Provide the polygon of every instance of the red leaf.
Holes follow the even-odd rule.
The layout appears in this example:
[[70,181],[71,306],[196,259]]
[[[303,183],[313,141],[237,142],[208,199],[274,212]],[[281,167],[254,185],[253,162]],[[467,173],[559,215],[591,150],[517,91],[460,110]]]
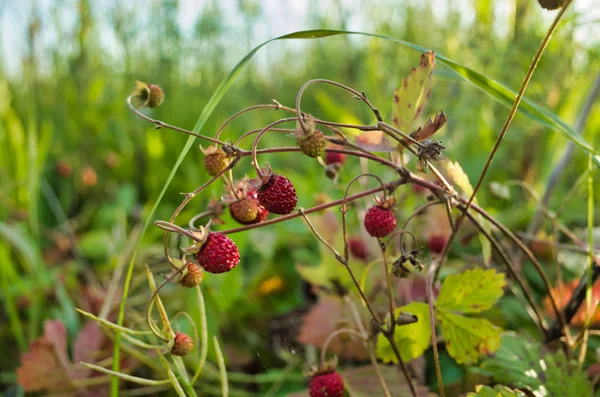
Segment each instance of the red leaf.
[[29,352],[22,355],[21,360],[21,366],[16,370],[17,374],[18,382],[26,392],[45,391],[64,392],[64,396],[71,395],[68,390],[72,390],[69,380],[71,378],[69,370],[70,364],[67,356],[66,335],[66,330],[61,321],[45,321],[44,331],[44,335],[31,343]]
[[[579,283],[579,280],[574,280],[562,286],[564,288],[556,287],[552,289],[552,293],[556,300],[559,310],[563,311]],[[586,305],[584,301],[570,323],[575,326],[584,326],[586,319]],[[592,288],[592,313],[594,313],[594,309],[600,302],[600,281],[597,281]],[[549,297],[546,297],[544,301],[544,308],[547,314],[555,318]],[[590,319],[592,325],[600,323],[600,312]]]
[[[355,329],[351,317],[350,308],[345,307],[341,299],[330,297],[321,297],[318,302],[304,317],[297,339],[299,343],[312,345],[321,348],[330,334],[340,328],[348,328]],[[328,352],[340,356],[340,358],[363,360],[368,359],[368,353],[362,342],[355,337],[348,334],[342,334],[331,341],[328,348]]]
[[[22,354],[21,359],[21,366],[16,370],[18,382],[26,392],[45,392],[45,396],[60,397],[80,396],[85,397],[100,397],[106,395],[106,385],[99,385],[89,389],[77,388],[71,384],[73,380],[84,379],[95,376],[99,376],[99,374],[79,364],[80,361],[93,363],[103,358],[99,354],[100,350],[106,346],[107,339],[95,322],[89,320],[80,331],[73,345],[73,354],[76,365],[71,362],[68,355],[66,328],[60,320],[47,320],[44,324],[44,335],[31,343],[29,352]],[[133,363],[129,360],[123,363],[122,368],[133,367]]]
[[95,322],[90,320],[85,325],[80,331],[73,345],[73,349],[74,363],[76,363],[78,371],[77,376],[79,378],[86,378],[93,371],[79,364],[81,362],[87,362],[89,363],[97,361],[99,357],[98,353],[106,340],[105,336],[102,332],[99,325]]

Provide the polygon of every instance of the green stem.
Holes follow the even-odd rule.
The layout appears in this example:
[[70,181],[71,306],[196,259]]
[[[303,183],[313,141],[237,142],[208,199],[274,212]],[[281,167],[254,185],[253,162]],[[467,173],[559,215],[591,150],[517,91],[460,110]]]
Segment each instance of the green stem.
[[[482,184],[484,178],[498,149],[512,122],[529,83],[540,60],[549,42],[561,19],[569,7],[573,0],[568,0],[555,18],[542,41],[533,59],[525,76],[515,100],[503,127],[490,153],[482,171],[470,197],[467,203],[466,208],[462,216],[456,221],[456,228],[458,229],[477,194]],[[456,233],[453,233],[450,238],[451,241]]]

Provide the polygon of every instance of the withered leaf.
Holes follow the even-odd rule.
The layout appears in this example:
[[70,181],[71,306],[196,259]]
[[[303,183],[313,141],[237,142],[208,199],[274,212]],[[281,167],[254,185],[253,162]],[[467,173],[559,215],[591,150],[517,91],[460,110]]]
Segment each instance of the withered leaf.
[[[333,297],[322,296],[317,303],[304,317],[297,339],[298,343],[312,345],[321,348],[330,334],[341,327],[355,329],[349,308],[344,307],[344,303],[341,299]],[[368,359],[368,353],[362,342],[355,337],[347,334],[343,334],[333,339],[329,345],[328,352],[335,354],[344,359],[364,360]]]

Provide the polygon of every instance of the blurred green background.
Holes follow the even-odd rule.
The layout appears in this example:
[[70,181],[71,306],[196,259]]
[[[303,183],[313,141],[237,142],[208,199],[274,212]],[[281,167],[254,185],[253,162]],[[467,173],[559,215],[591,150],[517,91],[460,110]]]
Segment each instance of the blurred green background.
[[[72,338],[82,325],[72,307],[80,307],[84,289],[104,291],[123,282],[113,274],[126,262],[142,223],[159,194],[187,138],[172,131],[155,129],[129,112],[124,102],[137,80],[159,84],[165,92],[165,104],[148,115],[191,130],[212,93],[235,64],[257,44],[281,34],[312,28],[358,30],[388,35],[432,49],[516,90],[554,14],[541,9],[535,0],[467,0],[448,3],[436,0],[362,2],[349,0],[281,1],[234,0],[226,1],[0,0],[1,65],[0,69],[0,387],[15,393],[17,358],[42,331],[45,318],[62,319]],[[310,78],[330,78],[364,91],[389,121],[392,92],[419,58],[417,51],[386,41],[353,36],[338,36],[325,39],[275,42],[262,49],[245,68],[203,128],[202,134],[211,135],[226,118],[242,108],[276,99],[283,104],[293,105],[299,87]],[[235,341],[232,356],[249,356],[238,368],[253,362],[273,342],[268,329],[272,318],[302,307],[306,298],[293,264],[319,261],[317,245],[300,220],[233,236],[243,254],[245,269],[207,281],[210,331]],[[590,86],[600,71],[600,9],[593,1],[576,1],[550,44],[526,93],[572,126]],[[447,146],[446,156],[459,161],[473,182],[478,175],[509,110],[439,64],[434,74],[432,99],[423,116],[429,117],[442,108],[450,122],[435,136]],[[520,115],[515,120],[488,175],[486,181],[525,180],[541,191],[568,140]],[[340,198],[343,188],[331,185],[320,166],[297,155],[264,157],[296,183],[301,206],[310,207],[319,191]],[[341,122],[371,122],[370,113],[346,95],[327,87],[308,90],[302,108],[320,117]],[[156,219],[167,219],[182,199],[180,192],[190,192],[207,180],[197,142],[184,160],[156,213]],[[520,189],[511,189],[511,200],[500,200],[486,185],[478,197],[482,204],[515,230],[524,230],[536,204]],[[167,270],[161,260],[161,233],[152,226],[144,237],[138,254],[130,310],[143,306],[148,295],[142,270],[145,262],[158,274]],[[556,208],[585,169],[588,155],[578,149],[560,177],[550,208]],[[278,117],[271,111],[259,111],[234,122],[224,133],[233,139],[248,130],[261,127]],[[562,214],[562,220],[573,227],[586,226],[585,189],[577,190]],[[216,186],[193,201],[180,218],[182,223],[204,209],[210,197],[223,193]],[[600,113],[595,106],[582,135],[597,148],[600,141]],[[189,294],[167,289],[174,310],[185,309],[197,317]],[[251,295],[271,276],[279,275],[284,285],[264,296]],[[267,354],[252,370],[260,372],[279,362]],[[253,175],[248,159],[235,176]],[[271,142],[292,145],[292,139],[278,134]],[[293,232],[296,239],[280,237]],[[234,225],[227,217],[225,227]]]

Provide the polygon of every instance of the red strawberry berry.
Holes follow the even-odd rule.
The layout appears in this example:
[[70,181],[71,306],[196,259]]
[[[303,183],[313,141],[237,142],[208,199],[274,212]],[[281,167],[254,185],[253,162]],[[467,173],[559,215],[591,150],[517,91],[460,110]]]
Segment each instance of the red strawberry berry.
[[[326,164],[329,165],[337,163],[338,164],[343,164],[345,160],[346,156],[345,154],[341,153],[336,153],[329,151],[327,151],[324,159]],[[340,148],[340,147],[336,145],[333,145],[328,148]]]
[[273,174],[268,177],[268,181],[261,186],[258,190],[257,195],[259,202],[266,210],[275,214],[283,215],[291,213],[295,209],[297,202],[297,197],[295,189],[291,181],[287,178],[278,174]]
[[196,255],[196,259],[202,268],[210,273],[222,273],[230,271],[232,269],[239,263],[240,259],[239,250],[233,241],[228,237],[220,233],[214,232],[210,232],[206,238],[206,240]]
[[317,374],[310,379],[309,392],[310,397],[342,397],[344,394],[344,383],[343,379],[339,373],[335,371]]
[[445,236],[439,235],[433,235],[429,237],[428,241],[428,245],[430,250],[437,254],[441,253],[446,243],[447,239]]
[[179,282],[181,285],[187,288],[192,288],[200,284],[203,278],[203,272],[201,267],[191,262],[187,263],[187,272],[182,278]]
[[371,236],[381,238],[390,234],[396,226],[397,222],[395,215],[390,209],[377,205],[375,205],[368,210],[364,219],[364,225],[367,231]]
[[348,240],[349,248],[352,255],[358,259],[365,260],[367,259],[367,247],[364,241],[361,237],[355,236],[357,237],[350,237]]
[[239,223],[244,225],[253,224],[264,221],[267,217],[268,211],[259,203],[256,191],[250,191],[245,197],[230,204],[229,208],[233,219]]
[[174,342],[173,346],[171,350],[171,354],[179,356],[185,356],[193,350],[194,344],[193,339],[188,335],[184,333],[178,332],[175,335]]

